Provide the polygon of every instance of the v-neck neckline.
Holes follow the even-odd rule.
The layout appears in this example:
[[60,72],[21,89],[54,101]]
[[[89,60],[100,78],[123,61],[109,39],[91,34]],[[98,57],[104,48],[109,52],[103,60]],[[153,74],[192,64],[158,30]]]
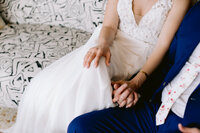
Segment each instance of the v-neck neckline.
[[134,21],[137,27],[138,26],[139,26],[142,21],[151,11],[154,7],[155,6],[157,5],[160,0],[157,0],[157,2],[155,2],[152,6],[143,16],[137,24],[135,16],[133,9],[133,0],[131,0],[131,10]]

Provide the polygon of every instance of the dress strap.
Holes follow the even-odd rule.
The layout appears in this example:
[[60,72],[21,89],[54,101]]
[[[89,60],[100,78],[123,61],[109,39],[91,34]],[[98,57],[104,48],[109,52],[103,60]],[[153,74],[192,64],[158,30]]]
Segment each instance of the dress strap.
[[161,2],[159,3],[165,3],[165,5],[166,5],[171,9],[173,5],[173,0],[157,0]]

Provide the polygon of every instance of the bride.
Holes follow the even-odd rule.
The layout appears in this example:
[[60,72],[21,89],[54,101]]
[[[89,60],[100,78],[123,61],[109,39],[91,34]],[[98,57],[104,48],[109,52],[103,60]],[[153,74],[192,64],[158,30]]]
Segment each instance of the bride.
[[[148,76],[159,64],[167,50],[171,42],[173,37],[179,26],[185,14],[189,4],[189,0],[108,0],[104,20],[103,25],[98,26],[91,37],[85,45],[66,55],[52,64],[36,75],[27,88],[19,105],[17,119],[15,125],[3,132],[12,133],[66,133],[68,125],[73,118],[84,113],[92,111],[116,106],[115,102],[118,102],[120,107],[129,107],[134,106],[138,99],[138,95],[135,91],[141,86]],[[115,88],[121,84],[123,89],[118,93],[124,93],[120,97],[112,99],[112,85]],[[128,81],[132,75],[137,73],[137,75],[132,79]],[[111,84],[111,81],[116,81]]]

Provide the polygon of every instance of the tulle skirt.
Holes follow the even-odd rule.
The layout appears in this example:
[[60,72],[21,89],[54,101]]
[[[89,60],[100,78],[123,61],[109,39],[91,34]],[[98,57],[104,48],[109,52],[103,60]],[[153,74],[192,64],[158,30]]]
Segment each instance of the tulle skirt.
[[69,124],[75,117],[90,111],[99,110],[115,106],[112,101],[112,93],[111,80],[127,80],[143,66],[152,50],[152,46],[148,44],[130,37],[125,33],[119,30],[113,43],[110,47],[111,55],[111,62],[110,67],[106,66],[104,57],[100,58],[99,66],[95,69],[93,61],[89,69],[83,67],[83,63],[84,57],[90,48],[95,46],[102,26],[98,26],[91,37],[86,44],[61,58],[53,63],[35,76],[27,88],[19,105],[17,119],[16,123],[11,128],[7,129],[6,133],[66,133]]

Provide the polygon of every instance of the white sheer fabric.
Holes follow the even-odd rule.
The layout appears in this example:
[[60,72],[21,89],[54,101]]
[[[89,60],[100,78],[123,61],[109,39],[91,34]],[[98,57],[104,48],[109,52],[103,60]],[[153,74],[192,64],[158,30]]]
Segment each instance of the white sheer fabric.
[[115,39],[113,43],[110,47],[111,53],[111,64],[108,68],[105,64],[105,59],[101,58],[98,68],[93,67],[93,62],[90,69],[83,68],[83,59],[88,49],[96,45],[101,27],[100,25],[94,32],[92,36],[87,43],[83,46],[58,60],[38,74],[33,80],[27,88],[19,106],[17,121],[15,125],[6,132],[11,133],[66,133],[68,125],[72,119],[81,114],[95,110],[98,110],[115,106],[112,102],[112,93],[111,80],[127,79],[136,72],[143,66],[152,50],[157,40],[162,27],[171,6],[171,3],[166,0],[159,0],[145,16],[141,21],[139,25],[136,25],[131,7],[131,0],[119,0],[118,7],[118,11],[120,19],[120,25]]

